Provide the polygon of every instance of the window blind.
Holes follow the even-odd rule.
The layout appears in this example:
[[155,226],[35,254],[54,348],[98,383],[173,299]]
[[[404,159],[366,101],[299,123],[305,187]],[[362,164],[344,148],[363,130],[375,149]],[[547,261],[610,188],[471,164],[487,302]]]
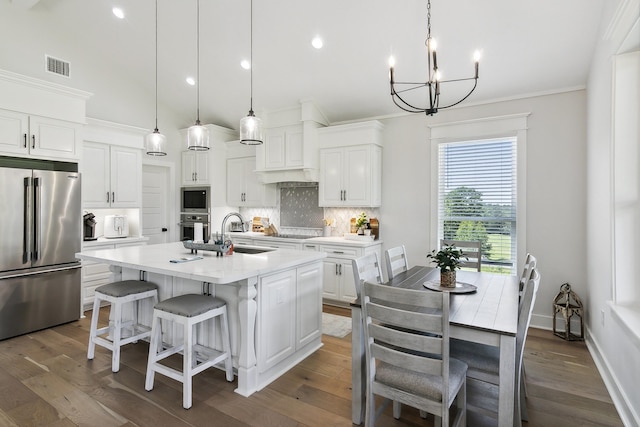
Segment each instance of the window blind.
[[516,185],[516,137],[499,139],[442,143],[438,147],[438,239],[482,241],[482,270],[510,274],[515,273],[517,232],[516,215],[517,204]]

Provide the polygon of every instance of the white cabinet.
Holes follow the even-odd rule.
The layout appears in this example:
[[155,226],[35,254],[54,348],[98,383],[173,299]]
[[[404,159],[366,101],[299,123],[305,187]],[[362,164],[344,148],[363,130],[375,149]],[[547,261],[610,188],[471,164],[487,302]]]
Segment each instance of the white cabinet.
[[258,320],[256,337],[257,341],[258,369],[261,373],[273,367],[302,348],[320,337],[321,331],[321,315],[322,311],[321,298],[322,275],[320,269],[320,262],[263,277],[259,281],[258,292],[261,296],[258,307]]
[[83,147],[83,153],[81,165],[82,178],[83,182],[82,188],[83,208],[120,208],[141,207],[141,150],[92,142],[84,142]]
[[233,158],[227,160],[227,202],[229,206],[248,207],[263,207],[276,206],[276,188],[275,184],[262,184],[254,171],[255,167],[255,157],[246,157],[242,158]]
[[367,246],[343,244],[345,245],[328,245],[320,244],[319,250],[326,252],[328,257],[323,260],[323,298],[329,303],[333,302],[343,305],[353,302],[357,297],[353,273],[352,259],[360,257],[370,253],[376,252],[381,260],[381,243],[377,242],[372,245]]
[[[111,271],[108,264],[82,260],[81,278],[83,311],[92,308],[96,288],[105,284],[120,280],[120,276]],[[137,246],[146,245],[145,241],[137,241],[133,242],[109,243],[83,243],[82,250],[91,250],[112,249],[129,246]]]
[[375,207],[381,205],[381,150],[379,146],[373,145],[361,145],[349,147],[321,149],[320,155],[319,206],[323,207],[340,206]]
[[78,148],[80,139],[81,125],[70,122],[5,110],[0,110],[0,152],[9,154],[58,159],[71,159],[76,160],[79,156]]
[[182,184],[186,186],[191,185],[200,185],[209,183],[209,167],[208,163],[209,155],[209,151],[197,152],[199,151],[184,151],[182,154]]
[[319,207],[338,207],[342,206],[365,207],[381,207],[382,160],[381,123],[377,121],[327,127],[317,130],[320,150]]
[[[277,169],[296,169],[304,167],[304,155],[303,130],[302,125],[295,125],[268,129],[266,132],[266,137],[263,146],[257,148],[258,169],[270,170]],[[264,151],[264,157],[263,164],[260,164],[260,150]]]

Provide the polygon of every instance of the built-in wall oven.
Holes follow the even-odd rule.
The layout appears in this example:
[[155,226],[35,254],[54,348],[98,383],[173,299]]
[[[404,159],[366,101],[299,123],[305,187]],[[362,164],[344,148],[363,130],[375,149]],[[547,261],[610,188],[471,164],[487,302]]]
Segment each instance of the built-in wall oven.
[[203,223],[203,236],[205,243],[209,241],[210,235],[210,221],[209,214],[203,214],[181,213],[180,217],[180,238],[182,241],[187,240],[194,240],[194,229],[196,223]]
[[198,187],[181,187],[181,213],[197,213],[208,214],[210,211],[210,186],[202,186]]

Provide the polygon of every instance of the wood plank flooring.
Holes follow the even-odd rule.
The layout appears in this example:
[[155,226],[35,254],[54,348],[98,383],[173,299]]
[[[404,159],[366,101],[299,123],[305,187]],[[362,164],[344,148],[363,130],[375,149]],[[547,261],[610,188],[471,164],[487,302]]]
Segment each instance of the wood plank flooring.
[[[122,349],[120,373],[112,374],[110,367],[110,353],[98,346],[93,362],[85,358],[91,312],[87,312],[88,317],[75,322],[0,342],[0,426],[324,426],[351,426],[351,385],[350,334],[343,339],[323,335],[323,347],[265,389],[247,398],[234,393],[236,383],[226,383],[222,370],[210,369],[194,378],[193,407],[187,411],[182,408],[181,384],[157,374],[154,390],[150,392],[143,390],[148,347],[147,343],[131,344]],[[565,342],[547,331],[531,329],[525,352],[527,375],[529,422],[522,425],[533,427],[564,426],[622,426],[621,422],[584,343]],[[433,419],[422,420],[413,408],[403,408],[401,421],[392,418],[390,404],[376,426],[433,426]],[[470,415],[470,426],[492,425],[490,421]],[[349,316],[349,309],[325,306],[326,312]],[[99,314],[101,323],[106,324],[108,313],[104,307]],[[180,359],[177,355],[174,361],[179,367]]]

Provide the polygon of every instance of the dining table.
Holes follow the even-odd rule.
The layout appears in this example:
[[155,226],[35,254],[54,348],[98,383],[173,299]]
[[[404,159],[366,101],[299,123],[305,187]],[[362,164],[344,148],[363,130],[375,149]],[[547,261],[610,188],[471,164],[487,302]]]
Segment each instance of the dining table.
[[[516,338],[518,317],[519,281],[518,276],[463,270],[457,270],[458,287],[450,291],[450,337],[497,347],[499,351],[499,376],[498,427],[514,426],[514,408],[516,368]],[[364,414],[366,383],[366,367],[364,333],[360,301],[358,299],[351,304],[352,320],[352,422],[358,425],[362,423]],[[438,288],[439,280],[439,270],[431,267],[416,266],[398,274],[386,283],[388,286],[434,292],[426,286]]]

